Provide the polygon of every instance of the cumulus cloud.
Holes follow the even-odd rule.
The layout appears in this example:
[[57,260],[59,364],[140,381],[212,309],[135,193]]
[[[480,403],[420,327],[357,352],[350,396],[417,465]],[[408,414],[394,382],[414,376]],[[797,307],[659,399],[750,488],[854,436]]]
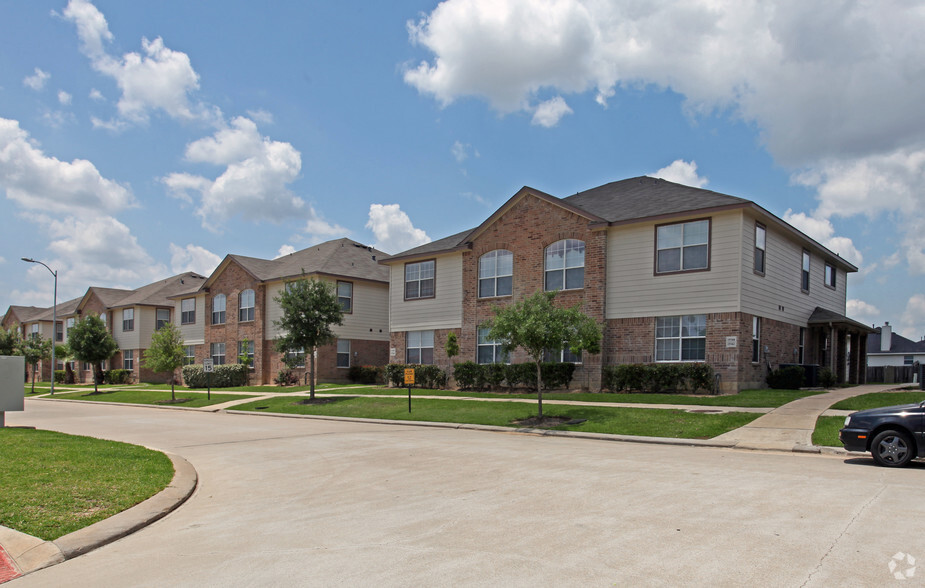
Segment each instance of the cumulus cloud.
[[37,67],[34,70],[34,74],[23,79],[23,85],[35,91],[41,91],[45,86],[51,75]]
[[112,212],[134,205],[135,201],[131,191],[125,186],[102,176],[95,166],[87,160],[77,159],[71,162],[64,162],[45,154],[19,125],[18,121],[0,118],[0,185],[6,192],[7,197],[27,209],[41,211],[55,209],[63,214],[86,216],[97,214],[101,210]]
[[875,306],[859,299],[848,299],[846,305],[847,315],[863,323],[874,324],[879,320],[880,310]]
[[101,92],[93,87],[88,95],[92,100],[100,102],[105,101],[105,98]]
[[908,301],[905,309],[902,315],[898,331],[904,336],[914,341],[919,341],[925,333],[925,295],[921,294],[914,294]]
[[782,219],[854,265],[860,265],[863,261],[863,255],[854,245],[852,240],[846,237],[836,236],[834,226],[828,219],[801,213],[795,213],[789,208],[784,215]]
[[344,237],[350,234],[349,230],[339,225],[326,222],[312,207],[308,207],[311,217],[307,222],[303,230],[309,243],[314,244],[319,243],[334,238]]
[[388,252],[398,252],[430,242],[431,238],[422,230],[414,227],[408,215],[400,209],[399,204],[373,204],[370,206],[368,221],[365,226],[372,231],[377,241],[375,248]]
[[561,118],[566,115],[574,112],[560,95],[556,97],[543,102],[536,106],[533,114],[532,123],[534,125],[549,128],[556,126]]
[[275,258],[278,258],[294,253],[296,250],[294,246],[288,244],[284,244],[279,249]]
[[60,104],[65,106],[70,105],[72,99],[72,95],[62,90],[58,92],[58,100]]
[[458,140],[456,140],[451,148],[451,152],[457,162],[458,163],[462,163],[470,157],[470,152],[474,153],[475,157],[479,157],[478,151],[473,151],[471,144],[464,144]]
[[208,277],[221,261],[221,257],[202,247],[191,244],[182,247],[170,242],[169,248],[171,259],[170,263],[172,272],[175,274],[191,271]]
[[660,169],[649,176],[663,179],[667,181],[694,187],[701,188],[707,185],[709,180],[705,177],[699,176],[697,172],[697,165],[695,161],[687,162],[679,158],[669,165]]

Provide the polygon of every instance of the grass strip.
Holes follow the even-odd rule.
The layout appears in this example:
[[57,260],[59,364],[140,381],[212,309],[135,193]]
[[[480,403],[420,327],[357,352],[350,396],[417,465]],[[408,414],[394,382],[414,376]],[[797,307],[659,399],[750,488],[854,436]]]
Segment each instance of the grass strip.
[[833,409],[846,410],[864,410],[889,406],[918,403],[925,401],[925,391],[917,391],[915,392],[882,392],[865,394],[843,400],[830,407]]
[[0,525],[50,541],[109,517],[139,503],[160,491],[170,483],[174,472],[170,459],[162,453],[129,444],[40,430],[4,428],[0,430],[0,494]]
[[[299,404],[305,397],[279,397],[257,401],[236,406],[234,410],[381,419],[460,423],[518,427],[513,421],[525,419],[536,414],[536,406],[524,403],[487,402],[417,398],[412,400],[412,413],[408,412],[407,400],[402,398],[352,397],[325,398],[322,404]],[[627,435],[708,439],[742,426],[761,415],[748,413],[696,414],[678,410],[594,407],[559,405],[544,405],[544,415],[586,420],[579,424],[557,426],[553,429]]]
[[54,398],[106,402],[133,403],[138,404],[192,407],[202,407],[219,404],[234,400],[242,400],[248,396],[211,393],[211,399],[207,398],[207,393],[191,393],[187,391],[177,391],[177,403],[171,403],[171,393],[167,391],[131,389],[133,390],[108,390],[95,394],[91,391],[85,391],[65,393],[56,393]]
[[817,420],[815,428],[812,437],[813,444],[818,446],[843,447],[839,439],[839,430],[844,427],[845,418],[837,416],[820,416]]

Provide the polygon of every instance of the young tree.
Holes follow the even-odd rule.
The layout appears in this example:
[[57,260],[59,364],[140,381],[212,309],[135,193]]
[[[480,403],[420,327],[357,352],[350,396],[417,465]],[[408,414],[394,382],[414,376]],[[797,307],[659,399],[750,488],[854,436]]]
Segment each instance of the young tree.
[[75,383],[75,376],[71,364],[73,357],[67,343],[62,343],[54,346],[56,361],[61,361],[65,367],[65,384],[71,384]]
[[19,355],[21,354],[20,349],[22,343],[20,334],[18,328],[14,326],[7,330],[7,329],[0,328],[0,356],[8,356]]
[[444,350],[448,358],[451,368],[453,367],[453,358],[459,354],[459,347],[457,335],[452,330],[447,334],[444,346]]
[[[35,392],[34,388],[38,363],[43,360],[50,359],[52,344],[51,340],[42,338],[38,333],[35,336],[27,338],[20,346],[21,354],[24,356],[26,364],[32,366],[32,383],[31,394]],[[54,369],[52,369],[52,379],[54,376]]]
[[543,387],[541,365],[545,351],[560,349],[566,345],[575,353],[585,350],[591,353],[599,353],[602,334],[600,325],[580,310],[580,304],[570,308],[561,308],[554,305],[555,292],[538,292],[519,302],[505,307],[494,306],[495,317],[482,326],[489,329],[488,338],[497,341],[503,341],[504,352],[509,352],[518,347],[522,347],[536,365],[538,401],[538,418],[543,419],[542,396]]
[[184,339],[178,328],[170,322],[166,323],[152,335],[150,347],[143,354],[143,366],[154,372],[170,372],[172,402],[176,402],[175,390],[176,370],[183,366],[185,360]]
[[282,319],[273,321],[274,326],[284,333],[276,339],[276,350],[281,354],[303,351],[310,359],[310,398],[313,402],[315,395],[315,351],[318,347],[333,343],[337,338],[331,326],[343,324],[343,310],[337,299],[336,291],[332,284],[314,279],[305,279],[304,274],[301,279],[287,283],[285,288],[274,300],[280,305],[282,312]]
[[108,360],[118,351],[119,347],[101,319],[97,316],[89,316],[77,322],[69,332],[69,339],[68,343],[73,356],[79,361],[90,363],[94,365],[94,391],[98,394],[98,385],[102,378],[102,361]]

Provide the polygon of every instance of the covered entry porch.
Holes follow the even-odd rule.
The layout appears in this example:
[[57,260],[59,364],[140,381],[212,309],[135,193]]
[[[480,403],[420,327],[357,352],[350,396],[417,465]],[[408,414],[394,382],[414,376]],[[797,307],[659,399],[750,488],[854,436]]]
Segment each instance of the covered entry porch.
[[867,336],[874,332],[873,328],[853,320],[844,315],[817,307],[808,320],[808,328],[812,344],[813,362],[823,367],[828,367],[835,375],[838,384],[866,384],[867,346]]

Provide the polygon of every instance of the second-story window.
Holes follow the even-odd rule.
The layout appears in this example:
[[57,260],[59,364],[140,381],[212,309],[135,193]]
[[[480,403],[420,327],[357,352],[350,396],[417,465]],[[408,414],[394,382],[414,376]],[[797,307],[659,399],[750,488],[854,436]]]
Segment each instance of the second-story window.
[[239,298],[240,302],[239,307],[239,313],[238,318],[239,322],[253,321],[255,317],[255,294],[254,290],[248,289],[241,292]]
[[656,273],[664,273],[707,269],[709,265],[709,254],[710,220],[700,220],[659,226],[656,230]]
[[806,292],[809,292],[810,286],[810,253],[803,249],[802,256],[801,281],[801,289]]
[[545,271],[545,291],[579,289],[584,287],[585,245],[583,241],[572,239],[566,239],[554,243],[548,246],[545,251],[544,267]]
[[64,340],[64,324],[61,322],[55,322],[55,337],[56,341],[60,342]]
[[352,307],[353,286],[352,282],[338,281],[336,286],[338,302],[344,313],[352,313],[353,305]]
[[832,288],[836,288],[836,269],[834,265],[826,261],[825,266],[825,273],[824,275],[825,285]]
[[225,324],[226,320],[226,296],[223,294],[219,294],[213,297],[212,306],[212,324],[215,325]]
[[129,308],[123,310],[123,319],[122,330],[127,332],[128,331],[134,331],[134,309]]
[[156,309],[156,330],[160,330],[162,328],[168,323],[170,322],[170,309]]
[[195,313],[195,298],[181,299],[181,324],[194,324],[196,320]]
[[761,274],[765,274],[766,256],[766,228],[760,224],[756,223],[755,228],[755,240],[754,271]]
[[31,324],[30,330],[31,330],[30,334],[30,338],[34,340],[38,338],[39,336],[39,324],[37,323],[32,325]]
[[512,292],[513,253],[507,250],[500,249],[486,253],[479,258],[479,272],[478,295],[481,298],[489,297],[510,296]]
[[435,296],[435,260],[430,260],[414,263],[409,263],[405,265],[405,299],[412,299],[431,298]]

